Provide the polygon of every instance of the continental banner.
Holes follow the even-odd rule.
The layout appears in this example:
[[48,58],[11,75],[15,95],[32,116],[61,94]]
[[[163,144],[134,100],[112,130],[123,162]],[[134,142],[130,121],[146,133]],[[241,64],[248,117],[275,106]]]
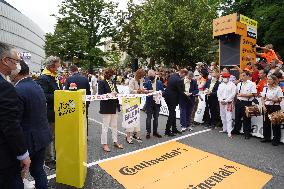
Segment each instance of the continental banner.
[[256,59],[256,54],[255,54],[253,46],[256,44],[256,39],[251,39],[253,38],[241,36],[240,53],[240,68],[243,69],[244,69],[247,64],[250,60],[249,61],[248,56],[254,60]]
[[208,189],[214,188],[219,189],[238,189],[242,188],[259,189],[263,187],[273,176],[262,172],[212,154],[199,150],[177,142],[171,142],[153,148],[138,152],[134,154],[109,161],[99,164],[99,166],[112,176],[126,188],[129,189]]
[[135,127],[138,125],[140,125],[140,97],[136,97],[138,98],[122,98],[122,110],[123,116],[122,127],[125,128],[130,128]]

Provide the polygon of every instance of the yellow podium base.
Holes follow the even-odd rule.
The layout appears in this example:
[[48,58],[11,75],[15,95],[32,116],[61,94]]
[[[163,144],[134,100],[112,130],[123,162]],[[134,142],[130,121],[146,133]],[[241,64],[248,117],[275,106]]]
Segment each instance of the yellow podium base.
[[84,99],[85,95],[85,90],[71,91],[61,91],[55,91],[55,100],[54,104],[55,114],[55,136],[56,158],[56,182],[72,186],[79,188],[82,188],[84,185],[87,169],[86,165],[87,163],[87,149],[86,126],[86,108]]

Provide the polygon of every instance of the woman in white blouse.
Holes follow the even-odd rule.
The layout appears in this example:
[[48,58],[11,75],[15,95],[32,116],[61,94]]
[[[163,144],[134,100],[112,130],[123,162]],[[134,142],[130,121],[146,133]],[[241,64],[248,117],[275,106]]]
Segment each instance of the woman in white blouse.
[[[145,91],[143,85],[144,81],[144,77],[146,74],[146,72],[142,69],[138,69],[135,73],[135,77],[131,79],[130,78],[129,85],[129,90],[130,94],[140,94],[145,93]],[[140,136],[140,124],[139,124],[134,127],[126,129],[127,135],[126,140],[129,144],[133,144],[132,137],[138,141],[138,142],[142,142],[142,140]]]
[[[260,142],[270,142],[271,140],[271,122],[268,116],[270,114],[277,111],[281,110],[280,102],[281,102],[283,97],[283,93],[281,89],[278,85],[278,79],[275,75],[271,75],[267,77],[267,85],[263,90],[261,94],[262,98],[263,109],[265,113],[265,117],[264,121],[263,130],[264,139]],[[276,146],[279,145],[281,137],[281,130],[280,125],[273,125],[272,128],[273,132],[273,136],[272,145]]]

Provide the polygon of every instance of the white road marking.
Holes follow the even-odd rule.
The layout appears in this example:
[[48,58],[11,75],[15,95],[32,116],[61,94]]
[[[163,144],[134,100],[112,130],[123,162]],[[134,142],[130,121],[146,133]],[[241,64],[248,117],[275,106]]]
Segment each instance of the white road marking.
[[[92,162],[87,164],[87,166],[88,168],[99,164],[105,162],[116,159],[123,157],[140,152],[146,150],[151,149],[155,147],[175,141],[181,140],[186,138],[189,137],[204,133],[210,131],[211,131],[211,129],[207,129],[205,130],[204,130],[192,133],[182,136],[160,143],[147,147],[130,152],[123,154],[108,158]],[[56,177],[56,174],[52,174],[54,175],[50,175],[46,178],[48,178],[48,180],[52,179]],[[89,118],[92,121],[94,121],[100,124],[102,124],[102,123],[93,119]],[[34,181],[31,182],[34,184]],[[123,134],[125,134],[124,132]]]

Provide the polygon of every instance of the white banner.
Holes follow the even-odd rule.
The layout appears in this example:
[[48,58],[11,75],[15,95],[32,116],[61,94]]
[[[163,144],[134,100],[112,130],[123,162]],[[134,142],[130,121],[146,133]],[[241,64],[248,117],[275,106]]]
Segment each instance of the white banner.
[[[251,123],[253,130],[253,131],[252,135],[258,137],[263,138],[263,116],[260,116],[256,117],[252,117],[251,119]],[[205,109],[206,104],[205,103],[205,96],[204,94],[200,94],[197,110],[195,113],[194,121],[198,122],[199,123],[203,123],[203,117]],[[164,98],[162,96],[161,103],[160,114],[168,116],[169,115],[168,110],[168,108]],[[142,96],[141,99],[140,109],[142,109],[144,107],[146,100],[146,96]],[[178,105],[176,109],[176,114],[177,118],[180,118],[180,110]],[[283,142],[284,144],[284,129],[282,129],[281,132],[281,142]],[[123,89],[123,91],[129,91],[127,86],[123,86],[120,88],[118,85],[118,89],[121,88],[119,89]],[[284,101],[281,102],[281,107],[284,112]],[[234,111],[233,113],[233,120],[234,118]],[[260,103],[261,103],[260,99],[258,99]],[[202,100],[200,100],[201,97]]]

